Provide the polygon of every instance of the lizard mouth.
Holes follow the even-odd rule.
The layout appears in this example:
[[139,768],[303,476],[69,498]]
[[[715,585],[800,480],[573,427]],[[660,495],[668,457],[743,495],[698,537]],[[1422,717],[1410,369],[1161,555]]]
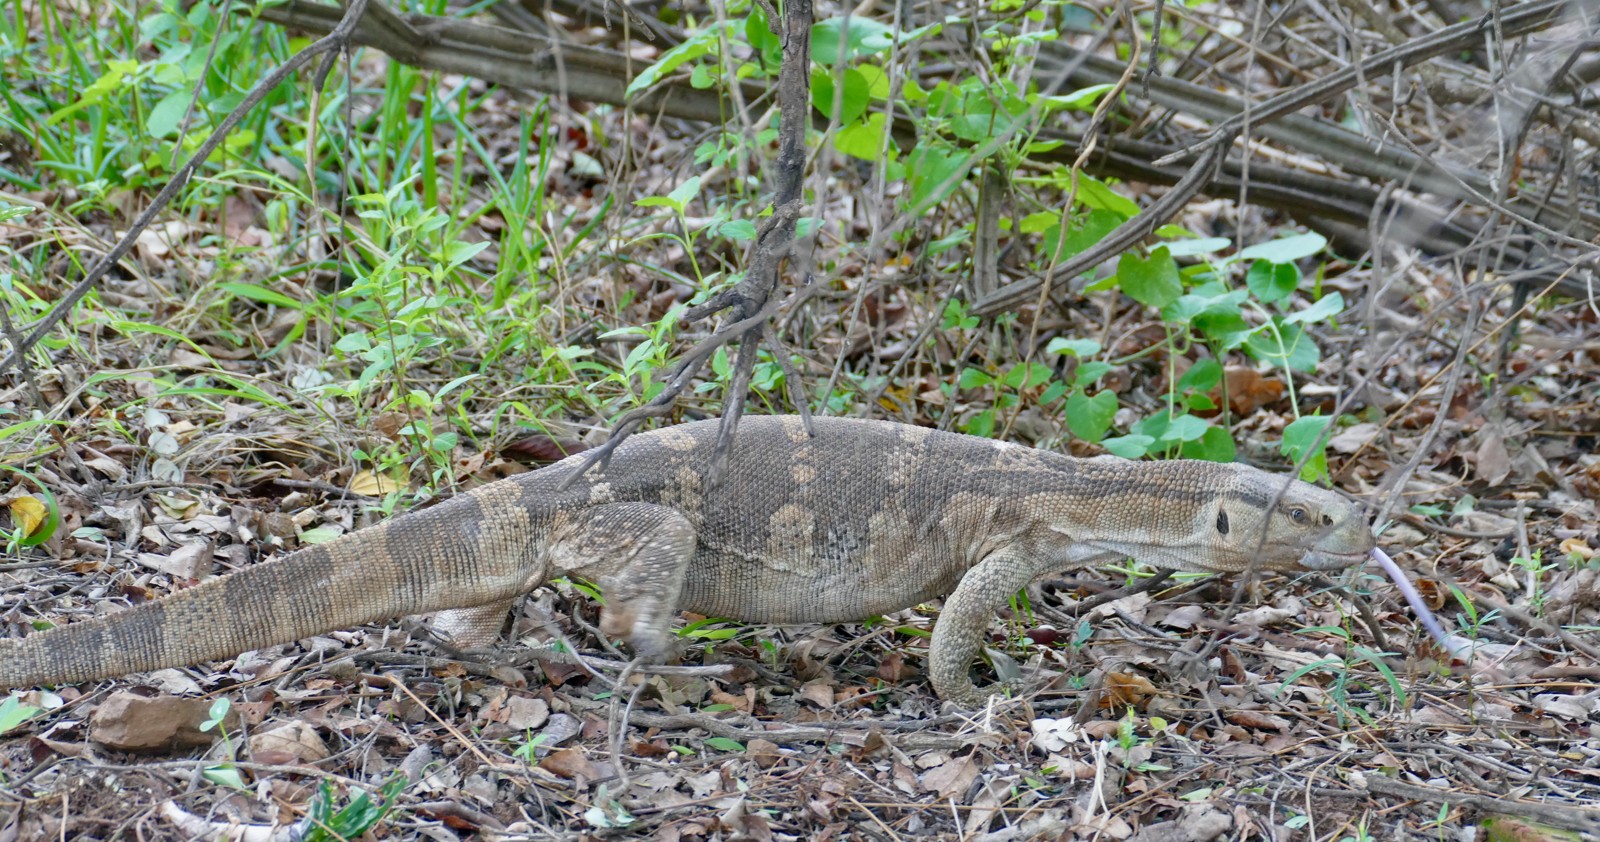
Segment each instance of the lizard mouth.
[[1328,571],[1341,570],[1364,562],[1367,556],[1366,552],[1352,553],[1344,553],[1318,549],[1314,549],[1306,553],[1299,561],[1300,565],[1307,569],[1317,571]]

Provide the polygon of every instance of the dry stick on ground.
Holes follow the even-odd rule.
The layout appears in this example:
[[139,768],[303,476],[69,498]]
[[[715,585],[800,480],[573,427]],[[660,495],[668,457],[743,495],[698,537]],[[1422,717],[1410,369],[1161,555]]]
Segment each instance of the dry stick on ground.
[[318,71],[317,82],[319,86],[331,69],[333,58],[348,47],[350,39],[368,4],[368,0],[350,0],[343,17],[328,35],[312,43],[262,79],[237,106],[199,146],[191,157],[173,176],[110,251],[92,266],[83,279],[40,320],[29,334],[0,364],[0,374],[17,362],[87,294],[109,270],[126,256],[144,230],[189,181],[202,163],[220,146],[234,127],[276,87],[319,55],[333,53]]

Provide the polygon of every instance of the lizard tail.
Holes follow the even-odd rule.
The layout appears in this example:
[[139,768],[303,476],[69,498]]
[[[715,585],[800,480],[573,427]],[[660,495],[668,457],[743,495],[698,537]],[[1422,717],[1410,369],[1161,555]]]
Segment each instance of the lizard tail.
[[126,610],[0,642],[0,688],[81,682],[174,666],[184,666],[370,622],[443,609],[470,607],[512,598],[542,583],[542,573],[532,569],[527,509],[503,509],[507,501],[490,499],[514,490],[486,486],[435,507],[235,572]]

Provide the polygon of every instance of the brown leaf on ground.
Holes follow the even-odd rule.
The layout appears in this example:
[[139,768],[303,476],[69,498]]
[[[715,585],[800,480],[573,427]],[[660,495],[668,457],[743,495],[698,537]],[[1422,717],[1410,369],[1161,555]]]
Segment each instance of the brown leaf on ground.
[[599,777],[596,765],[588,759],[582,750],[577,748],[567,748],[553,752],[539,761],[538,768],[555,775],[582,783]]
[[300,763],[311,763],[325,759],[331,754],[327,746],[310,724],[297,720],[291,720],[272,728],[254,733],[249,737],[248,746],[251,759],[256,762],[272,765],[284,765]]
[[[1264,375],[1252,367],[1235,365],[1225,367],[1224,374],[1229,409],[1238,416],[1247,416],[1266,406],[1277,403],[1285,395],[1285,384],[1275,377]],[[1222,389],[1218,388],[1210,394],[1212,401],[1220,405],[1222,398]]]
[[978,768],[970,756],[963,756],[951,760],[925,772],[921,777],[921,784],[924,791],[935,793],[940,799],[959,798],[964,796],[978,776]]
[[1103,689],[1099,707],[1104,710],[1121,710],[1130,707],[1139,707],[1149,698],[1158,692],[1156,686],[1147,678],[1139,674],[1126,672],[1110,672],[1105,675]]

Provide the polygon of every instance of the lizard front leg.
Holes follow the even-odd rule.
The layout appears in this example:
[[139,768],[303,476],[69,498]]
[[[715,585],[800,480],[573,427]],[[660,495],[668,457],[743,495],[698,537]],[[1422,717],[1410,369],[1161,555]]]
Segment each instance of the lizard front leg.
[[607,602],[602,614],[601,630],[608,636],[626,638],[639,656],[648,660],[663,660],[675,650],[670,624],[679,610],[688,565],[695,552],[697,536],[693,526],[681,512],[669,506],[632,502],[599,505],[573,512],[555,529],[547,553],[554,568],[600,584]]
[[955,591],[947,598],[933,631],[929,657],[929,673],[936,695],[964,707],[982,707],[990,695],[1007,689],[1001,684],[979,689],[971,680],[968,669],[982,647],[989,625],[1010,597],[1040,575],[1058,570],[1078,561],[1091,561],[1115,555],[1083,548],[1083,559],[1075,559],[1064,541],[1055,540],[1011,545],[992,552],[963,575]]

